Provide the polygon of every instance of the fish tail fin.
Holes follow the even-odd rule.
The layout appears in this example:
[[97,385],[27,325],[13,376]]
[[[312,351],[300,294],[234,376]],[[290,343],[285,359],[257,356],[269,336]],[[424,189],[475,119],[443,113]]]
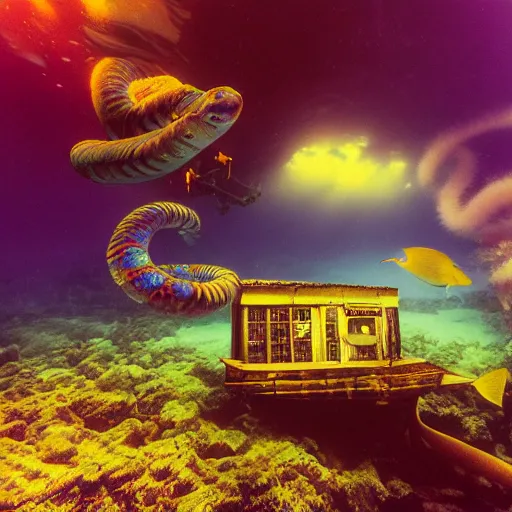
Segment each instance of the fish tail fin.
[[500,407],[502,407],[504,393],[507,382],[510,378],[510,374],[506,367],[486,373],[471,383],[484,398]]
[[195,244],[200,235],[196,232],[184,230],[179,230],[179,234],[183,239],[187,245],[191,246]]

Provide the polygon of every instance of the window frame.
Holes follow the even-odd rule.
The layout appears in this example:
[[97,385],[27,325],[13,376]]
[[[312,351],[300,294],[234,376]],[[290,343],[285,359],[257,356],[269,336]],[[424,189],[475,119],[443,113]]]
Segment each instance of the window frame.
[[[315,362],[313,328],[313,316],[312,311],[315,306],[307,305],[271,305],[269,306],[261,305],[246,306],[246,311],[244,324],[244,359],[247,363],[262,364],[271,364]],[[286,325],[285,329],[287,333],[287,345],[290,358],[286,360],[272,360],[273,353],[272,332],[272,326]],[[260,361],[252,360],[250,348],[251,341],[251,326],[265,324],[265,339],[263,343],[264,349],[266,356],[264,361]],[[309,343],[309,348],[305,351],[301,351],[302,354],[306,353],[310,357],[305,360],[299,360],[297,352],[296,343],[299,341]],[[309,337],[300,338],[295,336],[295,327],[299,324],[309,324]],[[282,311],[287,310],[286,318],[282,320],[279,316],[274,321],[272,318],[272,310]],[[260,310],[264,313],[265,319],[251,320],[251,311]],[[308,319],[304,321],[294,315],[301,310],[308,311]]]

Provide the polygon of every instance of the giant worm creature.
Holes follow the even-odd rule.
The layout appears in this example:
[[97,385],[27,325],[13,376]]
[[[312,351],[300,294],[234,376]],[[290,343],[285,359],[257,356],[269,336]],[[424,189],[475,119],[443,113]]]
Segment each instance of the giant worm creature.
[[167,75],[147,77],[147,71],[135,63],[122,58],[104,58],[96,64],[92,73],[90,84],[92,100],[97,116],[104,127],[110,140],[85,140],[76,144],[70,151],[71,163],[81,175],[95,182],[107,184],[124,184],[144,182],[162,177],[180,168],[230,129],[239,117],[243,103],[240,94],[230,87],[217,87],[205,92],[190,85],[182,84],[177,78]]
[[198,316],[210,313],[230,304],[241,285],[237,274],[230,270],[217,266],[201,264],[181,264],[157,265],[152,262],[148,251],[150,242],[154,234],[161,229],[176,228],[185,241],[190,242],[199,235],[200,219],[194,211],[180,204],[171,202],[155,202],[138,208],[125,217],[116,228],[111,238],[107,251],[107,262],[113,279],[129,297],[139,303],[146,303],[153,308],[169,314],[188,316]]

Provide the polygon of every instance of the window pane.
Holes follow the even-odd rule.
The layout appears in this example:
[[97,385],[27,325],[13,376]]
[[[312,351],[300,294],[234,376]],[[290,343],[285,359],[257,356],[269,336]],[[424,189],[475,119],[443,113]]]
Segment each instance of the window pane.
[[291,362],[290,339],[290,334],[289,323],[277,323],[271,324],[270,328],[271,350],[271,363],[282,362]]
[[326,326],[326,335],[327,339],[335,339],[337,336],[336,324],[332,323],[327,323]]
[[248,310],[248,363],[263,363],[267,362],[266,339],[266,308],[260,307],[249,307]]
[[377,350],[376,321],[374,317],[353,317],[348,319],[348,336],[349,360],[353,361],[368,360],[377,360]]
[[310,362],[313,360],[312,355],[311,332],[311,308],[296,307],[292,309],[294,350],[294,362]]
[[326,310],[326,355],[328,361],[341,361],[340,350],[340,341],[338,332],[337,311],[337,307],[328,307]]
[[266,333],[266,327],[265,323],[248,323],[248,329],[249,341],[265,341]]
[[399,323],[398,308],[393,307],[391,308],[386,308],[386,315],[388,323],[388,335],[387,339],[388,343],[388,348],[389,352],[388,357],[396,359],[396,358],[400,358],[401,348],[400,332]]
[[254,340],[249,340],[248,345],[248,363],[265,363],[267,360],[266,347],[265,341]]
[[270,321],[288,321],[289,319],[289,308],[271,308],[270,311]]
[[309,308],[294,308],[293,311],[293,320],[296,321],[310,321],[311,319],[311,309]]
[[248,310],[248,318],[249,322],[261,322],[265,321],[265,313],[266,309],[261,307],[249,307]]
[[350,351],[349,359],[352,361],[371,360],[376,360],[377,358],[376,345],[370,346],[356,346],[350,345],[349,351]]
[[329,322],[336,322],[337,320],[337,308],[335,307],[330,307],[326,308],[326,321]]
[[294,356],[295,362],[312,362],[312,352],[311,339],[307,340],[294,340]]
[[376,327],[375,318],[363,317],[365,318],[349,318],[348,323],[348,334],[365,334],[375,336],[376,332]]

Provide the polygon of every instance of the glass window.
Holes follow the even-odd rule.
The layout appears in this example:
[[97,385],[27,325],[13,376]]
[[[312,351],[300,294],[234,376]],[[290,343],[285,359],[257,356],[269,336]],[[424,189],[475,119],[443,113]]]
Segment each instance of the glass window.
[[348,319],[348,335],[349,357],[350,360],[373,360],[377,359],[377,347],[376,324],[376,319],[372,317],[353,317]]
[[360,334],[374,336],[376,335],[376,325],[375,318],[369,317],[356,318],[349,318],[348,323],[348,334]]
[[258,307],[250,307],[248,310],[248,363],[264,363],[267,361],[266,346],[266,308]]
[[248,321],[251,322],[265,322],[266,320],[266,308],[260,307],[249,307],[248,310]]
[[386,308],[386,316],[388,324],[387,338],[388,352],[387,356],[391,359],[399,359],[401,356],[401,343],[399,323],[398,308],[393,307],[391,308]]
[[271,358],[271,363],[287,362],[291,362],[291,348],[290,329],[289,322],[271,322],[270,327]]
[[312,361],[312,351],[311,328],[311,308],[293,308],[293,330],[294,362],[308,362]]
[[308,362],[313,361],[311,329],[311,308],[297,307],[279,307],[275,308],[255,307],[248,307],[248,362],[255,363],[262,363],[267,362],[267,346],[270,346],[270,363],[295,362]]
[[337,307],[326,307],[326,355],[328,361],[340,361],[340,343],[337,318]]

